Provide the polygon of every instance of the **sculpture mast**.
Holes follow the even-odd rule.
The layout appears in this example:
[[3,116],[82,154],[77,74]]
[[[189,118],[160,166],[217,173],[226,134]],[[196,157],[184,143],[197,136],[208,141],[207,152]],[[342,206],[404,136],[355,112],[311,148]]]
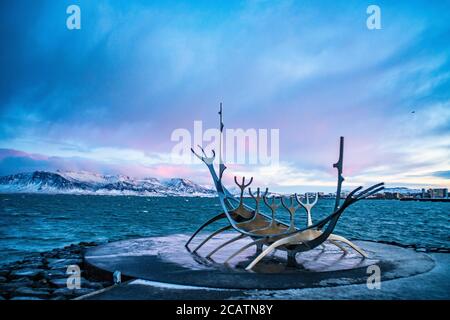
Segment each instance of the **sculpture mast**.
[[222,156],[222,146],[223,130],[224,126],[223,122],[222,103],[221,101],[220,105],[220,109],[218,113],[220,118],[220,126],[219,124],[220,129],[219,148],[219,180],[223,179],[222,178],[223,172],[225,171],[226,167],[223,163]]
[[337,168],[338,174],[337,188],[336,195],[334,210],[336,211],[339,208],[341,195],[341,190],[342,182],[344,181],[344,177],[342,176],[343,166],[343,162],[344,142],[344,137],[340,137],[339,158],[337,162],[338,163],[333,164],[333,168]]

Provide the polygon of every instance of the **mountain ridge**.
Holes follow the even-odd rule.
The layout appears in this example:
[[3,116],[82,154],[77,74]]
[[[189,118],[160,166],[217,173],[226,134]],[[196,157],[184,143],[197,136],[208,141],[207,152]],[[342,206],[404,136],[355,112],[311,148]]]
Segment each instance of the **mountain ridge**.
[[161,180],[152,177],[137,179],[123,175],[103,175],[98,173],[67,171],[61,171],[57,170],[56,172],[46,171],[37,171],[14,174],[0,177],[0,192],[9,193],[33,193],[56,194],[77,194],[100,195],[127,195],[150,196],[193,196],[210,197],[216,195],[216,191],[212,189],[202,186],[188,179],[176,178]]
[[[180,178],[158,179],[153,177],[135,178],[125,175],[106,175],[84,171],[66,171],[56,170],[55,172],[51,171],[35,171],[2,176],[0,178],[0,193],[36,193],[59,194],[78,194],[101,195],[127,195],[150,196],[190,196],[211,197],[217,195],[214,189],[200,185],[188,179]],[[419,194],[422,190],[403,187],[390,187],[383,189],[383,193]],[[230,191],[234,194],[239,194],[239,189],[231,187]],[[281,195],[282,193],[270,192],[269,195]],[[249,196],[246,192],[245,196]]]

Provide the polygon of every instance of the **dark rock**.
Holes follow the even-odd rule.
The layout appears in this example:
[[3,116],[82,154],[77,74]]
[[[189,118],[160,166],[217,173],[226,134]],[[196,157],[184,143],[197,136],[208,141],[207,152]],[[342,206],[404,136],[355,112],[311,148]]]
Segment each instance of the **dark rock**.
[[12,270],[14,270],[22,268],[22,266],[20,264],[16,263],[12,264],[11,264],[3,266],[4,270],[8,270],[10,275]]
[[50,286],[49,281],[46,279],[39,279],[41,280],[34,281],[32,285],[33,288],[46,288]]
[[78,255],[74,254],[71,252],[63,252],[56,255],[57,260],[58,259],[75,259],[73,258],[79,259],[80,257]]
[[41,260],[40,262],[30,262],[22,265],[22,268],[35,269],[40,269],[44,268],[44,265]]
[[43,270],[30,268],[25,268],[23,269],[18,269],[11,272],[10,276],[14,278],[19,278],[24,277],[35,278],[41,275]]
[[19,278],[15,278],[10,280],[9,282],[17,282],[15,283],[22,282],[31,282],[33,281],[28,278],[30,277],[21,277]]
[[8,269],[1,269],[0,272],[0,276],[6,277],[10,274],[10,270]]
[[20,288],[27,287],[31,287],[33,283],[32,281],[21,281],[17,282],[11,281],[11,282],[0,284],[0,291],[2,294],[7,293],[11,293],[15,291]]
[[[20,261],[16,261],[2,266],[0,270],[0,300],[8,299],[19,300],[30,300],[51,299],[62,300],[84,295],[111,285],[110,281],[106,282],[97,281],[92,277],[81,278],[81,289],[67,289],[67,280],[69,275],[66,273],[68,265],[77,265],[81,268],[83,267],[83,257],[82,255],[86,247],[98,246],[97,242],[85,242],[78,245],[71,245],[64,248],[60,248],[45,252],[32,254]],[[81,275],[86,275],[85,271],[81,269]]]
[[48,280],[53,279],[67,278],[68,275],[65,272],[65,271],[57,269],[51,269],[53,270],[48,270],[44,271],[43,276],[44,278]]
[[17,284],[11,283],[0,284],[0,291],[2,294],[14,292],[17,289],[27,284],[23,283]]
[[[87,288],[94,289],[98,290],[103,288],[103,284],[96,282],[92,282],[84,278],[80,278],[80,284],[81,288]],[[60,288],[64,288],[67,287],[67,279],[69,278],[65,277],[67,278],[61,278],[51,279],[49,280],[49,284],[54,287]]]
[[61,288],[66,288],[67,286],[67,278],[56,278],[58,279],[53,279],[49,280],[49,284],[54,287]]
[[45,299],[50,297],[50,292],[47,290],[41,289],[37,289],[25,287],[21,287],[14,291],[12,294],[13,297],[19,296],[28,297],[34,297],[38,298]]
[[17,296],[19,297],[14,297],[10,300],[43,300],[37,297],[31,297]]
[[50,252],[43,252],[42,251],[41,256],[47,258],[52,258],[54,257],[54,253]]
[[48,264],[49,268],[53,269],[57,269],[66,268],[70,265],[76,265],[81,266],[83,262],[83,260],[81,259],[48,259]]
[[80,242],[79,245],[85,247],[95,246],[98,244],[95,242]]
[[84,295],[95,291],[96,290],[87,288],[73,289],[61,288],[59,289],[58,289],[53,292],[53,296],[60,296],[71,297]]
[[39,256],[34,256],[36,257],[31,257],[23,260],[24,264],[28,265],[33,264],[42,264],[43,260],[45,259]]
[[0,292],[3,294],[8,293],[16,289],[18,287],[16,286],[15,286],[9,283],[3,283],[5,284],[0,284]]

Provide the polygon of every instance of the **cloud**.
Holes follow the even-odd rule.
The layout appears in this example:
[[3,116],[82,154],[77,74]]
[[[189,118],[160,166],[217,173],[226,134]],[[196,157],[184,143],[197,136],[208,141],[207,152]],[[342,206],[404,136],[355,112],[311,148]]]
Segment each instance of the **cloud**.
[[[23,172],[29,172],[41,170],[46,171],[80,171],[93,172],[105,174],[119,174],[131,176],[139,178],[146,177],[169,178],[178,177],[185,178],[189,178],[194,175],[194,171],[188,166],[173,164],[169,163],[163,164],[148,165],[138,162],[109,161],[97,159],[92,159],[77,157],[64,157],[46,156],[38,154],[30,154],[16,150],[4,149],[0,149],[0,176],[8,175]],[[196,174],[196,180],[201,183],[209,184],[210,180],[206,172],[202,175]]]
[[448,2],[430,5],[425,1],[401,2],[379,1],[382,12],[382,30],[369,31],[365,26],[367,3],[349,4],[345,1],[302,2],[290,1],[271,3],[263,1],[235,2],[191,2],[185,3],[146,1],[121,2],[111,1],[78,1],[82,14],[82,30],[68,31],[65,26],[67,1],[29,1],[19,0],[3,5],[0,15],[2,42],[0,93],[0,147],[44,155],[54,160],[8,159],[7,168],[18,170],[61,165],[86,167],[90,165],[99,170],[131,170],[136,174],[182,174],[202,172],[199,165],[184,169],[168,160],[173,144],[169,137],[176,128],[191,128],[194,120],[204,120],[204,127],[217,127],[217,103],[224,101],[225,124],[231,128],[280,129],[281,168],[248,169],[271,183],[287,188],[308,184],[326,187],[332,180],[339,135],[346,138],[345,173],[357,183],[387,179],[393,183],[418,184],[441,184],[446,182],[431,172],[449,170],[450,118],[450,44],[447,40],[450,28],[443,12],[450,10]]
[[450,179],[450,170],[448,171],[437,171],[432,173],[432,175],[438,177],[448,179]]

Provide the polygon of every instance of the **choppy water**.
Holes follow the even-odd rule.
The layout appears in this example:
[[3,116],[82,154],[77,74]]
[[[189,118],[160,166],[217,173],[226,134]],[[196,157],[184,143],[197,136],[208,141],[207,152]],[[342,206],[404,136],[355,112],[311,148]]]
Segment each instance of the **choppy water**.
[[[208,218],[222,210],[216,198],[158,198],[115,196],[40,195],[22,194],[0,194],[0,264],[6,262],[20,259],[32,252],[43,251],[82,241],[99,241],[114,240],[147,236],[160,236],[183,233],[191,233]],[[450,203],[405,202],[390,200],[366,200],[357,203],[348,209],[338,223],[335,233],[351,238],[392,241],[404,244],[414,244],[425,247],[450,247]],[[330,200],[320,200],[313,210],[313,220],[317,220],[331,212],[334,202]],[[299,211],[297,218],[298,226],[305,225],[306,219],[304,211]],[[288,213],[280,210],[277,217],[288,219]],[[218,228],[220,223],[212,228]]]

